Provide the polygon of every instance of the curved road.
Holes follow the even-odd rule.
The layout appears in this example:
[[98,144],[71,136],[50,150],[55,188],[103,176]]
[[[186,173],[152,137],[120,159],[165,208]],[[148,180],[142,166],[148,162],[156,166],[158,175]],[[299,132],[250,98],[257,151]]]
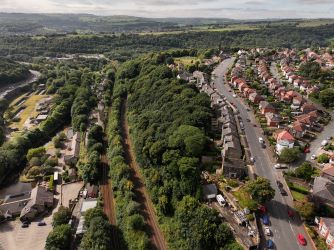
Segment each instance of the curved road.
[[[226,97],[228,101],[234,103],[239,112],[244,124],[245,132],[251,153],[256,160],[254,172],[258,175],[269,179],[276,192],[274,199],[267,205],[270,217],[271,227],[273,234],[271,238],[274,241],[276,249],[289,250],[314,249],[309,238],[308,238],[301,221],[297,218],[290,220],[287,214],[288,208],[293,207],[292,197],[286,196],[282,197],[276,184],[276,180],[281,179],[284,184],[282,174],[273,169],[274,163],[270,156],[268,149],[262,149],[258,141],[259,137],[263,136],[259,127],[253,127],[253,123],[255,123],[255,118],[252,112],[246,110],[247,108],[242,99],[232,97],[233,92],[229,92],[230,87],[224,84],[224,75],[233,64],[234,58],[230,58],[225,60],[215,69],[214,73],[216,77],[214,85],[218,92]],[[300,246],[297,241],[297,233],[301,233],[307,238],[308,246]],[[251,122],[245,120],[250,118]]]
[[40,77],[41,73],[37,71],[33,70],[29,70],[31,74],[28,78],[22,81],[15,83],[11,83],[1,88],[0,89],[0,98],[1,98],[5,97],[8,93],[19,87],[23,87],[24,86],[32,83],[36,81]]

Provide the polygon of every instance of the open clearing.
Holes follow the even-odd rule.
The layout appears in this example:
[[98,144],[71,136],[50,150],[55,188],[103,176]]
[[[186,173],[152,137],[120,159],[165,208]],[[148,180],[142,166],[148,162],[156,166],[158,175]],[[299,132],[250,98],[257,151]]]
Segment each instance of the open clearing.
[[[26,108],[21,112],[19,118],[21,119],[17,122],[12,122],[10,126],[12,128],[16,127],[17,128],[22,131],[24,124],[29,117],[33,117],[37,115],[38,113],[35,109],[37,103],[44,98],[48,96],[46,95],[31,95],[21,106]],[[15,108],[14,111],[15,113]]]

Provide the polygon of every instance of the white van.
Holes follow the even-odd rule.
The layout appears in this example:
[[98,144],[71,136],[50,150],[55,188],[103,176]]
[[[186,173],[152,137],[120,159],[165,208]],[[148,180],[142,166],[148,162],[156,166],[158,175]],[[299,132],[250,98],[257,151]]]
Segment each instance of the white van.
[[216,199],[220,206],[225,206],[226,205],[226,201],[222,195],[221,194],[217,194],[219,195],[216,195]]

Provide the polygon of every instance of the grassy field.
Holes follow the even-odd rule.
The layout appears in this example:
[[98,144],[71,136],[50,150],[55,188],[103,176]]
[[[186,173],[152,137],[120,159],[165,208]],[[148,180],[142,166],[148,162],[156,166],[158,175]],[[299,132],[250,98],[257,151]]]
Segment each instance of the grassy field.
[[317,19],[319,20],[308,20],[302,21],[296,26],[301,27],[315,27],[325,25],[329,25],[334,23],[334,19],[330,19],[326,20],[328,19],[321,20]]
[[156,32],[144,32],[138,33],[141,35],[166,35],[179,34],[187,32],[205,32],[203,31],[210,32],[225,32],[229,31],[246,30],[254,30],[258,29],[258,27],[254,25],[238,24],[232,24],[234,25],[229,25],[225,27],[220,27],[216,28],[211,26],[196,26],[192,28],[186,28],[183,30],[166,31]]
[[197,61],[201,62],[199,61],[201,60],[196,57],[178,57],[180,58],[176,58],[174,59],[175,63],[181,63],[186,66],[194,64]]
[[46,95],[31,95],[23,104],[24,107],[25,105],[25,109],[21,112],[20,116],[20,120],[17,122],[12,122],[10,126],[11,127],[15,127],[19,129],[19,130],[23,129],[23,126],[26,120],[30,117],[35,117],[38,113],[35,109],[37,103],[44,98],[48,96]]

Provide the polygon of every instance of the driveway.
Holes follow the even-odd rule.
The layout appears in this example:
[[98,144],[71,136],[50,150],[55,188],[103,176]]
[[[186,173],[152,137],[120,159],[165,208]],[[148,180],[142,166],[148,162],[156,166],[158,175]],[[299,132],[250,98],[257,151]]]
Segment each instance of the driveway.
[[[234,58],[230,58],[223,61],[215,70],[217,77],[214,85],[219,93],[225,95],[227,100],[234,103],[240,112],[240,116],[244,122],[245,132],[251,154],[255,159],[255,166],[254,170],[257,175],[262,176],[270,180],[272,186],[275,190],[276,194],[273,200],[267,204],[271,223],[271,227],[273,234],[272,238],[275,243],[276,249],[288,250],[309,249],[313,249],[310,242],[310,239],[307,238],[308,245],[302,248],[297,242],[297,234],[302,233],[305,237],[308,237],[301,222],[296,220],[291,222],[286,212],[293,206],[292,197],[282,197],[276,184],[276,179],[282,179],[282,175],[273,169],[274,162],[268,149],[262,149],[258,141],[258,137],[263,137],[261,129],[257,127],[253,127],[253,121],[256,121],[253,113],[247,111],[247,108],[241,98],[235,98],[232,96],[233,92],[229,92],[230,88],[224,84],[224,75],[228,69],[233,64]],[[247,122],[246,119],[250,119],[252,122]]]

